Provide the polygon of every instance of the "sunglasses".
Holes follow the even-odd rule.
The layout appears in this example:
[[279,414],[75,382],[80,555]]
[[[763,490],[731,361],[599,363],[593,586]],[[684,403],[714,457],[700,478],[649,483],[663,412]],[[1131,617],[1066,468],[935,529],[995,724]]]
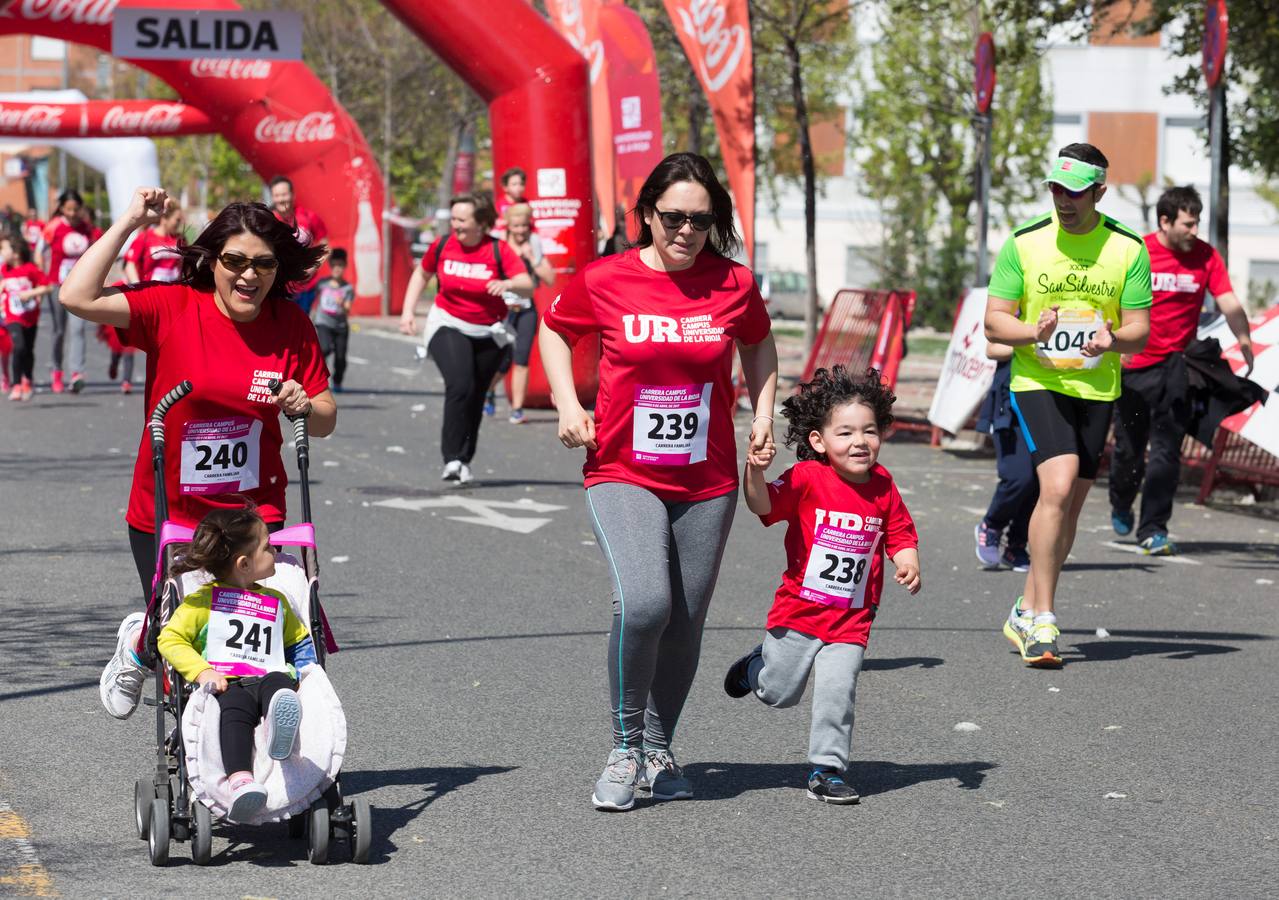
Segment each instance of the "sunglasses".
[[1052,195],[1057,196],[1064,195],[1072,199],[1078,199],[1089,193],[1092,189],[1092,186],[1079,191],[1072,191],[1055,182],[1049,184]]
[[219,255],[218,259],[223,266],[235,274],[239,274],[251,266],[258,275],[265,275],[276,271],[279,266],[279,261],[276,257],[270,256],[257,257],[251,258],[238,253],[229,252]]
[[682,212],[654,210],[663,225],[667,230],[676,231],[681,229],[686,222],[690,223],[695,231],[706,232],[714,225],[715,219],[714,215],[710,213],[701,213],[687,214]]

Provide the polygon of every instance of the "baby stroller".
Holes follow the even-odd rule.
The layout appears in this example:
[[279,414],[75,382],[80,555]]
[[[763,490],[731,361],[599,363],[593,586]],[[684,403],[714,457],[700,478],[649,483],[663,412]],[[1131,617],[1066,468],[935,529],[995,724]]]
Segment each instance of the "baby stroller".
[[[216,734],[216,701],[207,689],[194,690],[157,652],[157,635],[186,595],[209,577],[202,572],[173,577],[168,574],[180,545],[190,540],[193,530],[168,521],[164,468],[165,438],[164,419],[171,407],[192,391],[191,381],[182,382],[159,401],[149,419],[155,489],[155,516],[157,539],[157,574],[146,618],[144,649],[155,665],[155,698],[144,701],[156,708],[156,764],[153,776],[138,779],[135,785],[135,819],[138,837],[148,841],[151,864],[162,867],[168,863],[171,841],[191,841],[192,860],[198,865],[207,865],[211,859],[214,812],[224,815],[228,807],[217,795],[226,778],[217,778],[221,757]],[[328,654],[338,651],[319,600],[317,551],[309,495],[309,443],[305,418],[293,419],[295,449],[300,477],[303,522],[273,533],[272,544],[298,549],[301,559],[282,554],[277,559],[277,574],[265,583],[286,594],[295,613],[310,630],[319,665],[304,668],[298,693],[303,705],[303,727],[294,757],[276,765],[270,760],[255,762],[255,774],[264,764],[275,782],[267,782],[268,804],[256,822],[286,819],[290,837],[307,837],[310,862],[326,864],[334,836],[348,843],[352,862],[367,863],[372,839],[370,804],[362,797],[345,802],[338,777],[346,742],[345,719],[323,669]],[[307,721],[317,723],[309,739]],[[272,380],[271,390],[278,393],[280,382]]]

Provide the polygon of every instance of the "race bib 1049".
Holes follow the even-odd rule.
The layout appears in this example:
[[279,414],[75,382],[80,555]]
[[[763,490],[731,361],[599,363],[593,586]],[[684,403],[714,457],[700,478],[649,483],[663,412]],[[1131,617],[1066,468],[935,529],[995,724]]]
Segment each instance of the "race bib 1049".
[[188,422],[182,429],[180,491],[184,494],[212,494],[247,491],[260,486],[259,465],[262,424],[260,420],[241,417],[233,417],[219,420]]
[[870,578],[873,558],[882,532],[836,528],[828,525],[817,525],[799,596],[813,602],[843,609],[862,608],[865,603],[866,586]]
[[205,657],[211,668],[225,675],[240,677],[260,676],[275,671],[287,671],[283,644],[284,636],[284,610],[280,598],[242,589],[216,586],[212,588]]
[[1082,352],[1085,345],[1094,338],[1103,325],[1100,311],[1093,309],[1061,309],[1058,313],[1057,327],[1047,340],[1034,345],[1037,359],[1044,367],[1055,369],[1092,369],[1097,367],[1102,360],[1101,356],[1085,357]]
[[641,385],[636,387],[633,417],[633,433],[632,456],[635,462],[660,465],[686,465],[705,461],[707,454],[712,382],[702,384],[665,386]]

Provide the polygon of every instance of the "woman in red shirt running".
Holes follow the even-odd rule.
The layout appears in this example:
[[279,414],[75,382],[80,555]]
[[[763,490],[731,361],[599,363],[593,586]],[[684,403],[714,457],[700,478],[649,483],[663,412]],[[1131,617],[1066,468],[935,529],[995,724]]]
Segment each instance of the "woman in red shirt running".
[[[642,186],[633,215],[640,232],[635,248],[591,263],[569,283],[545,313],[539,339],[542,360],[559,410],[559,438],[566,448],[588,448],[584,469],[587,504],[597,539],[611,570],[614,589],[608,668],[614,747],[591,798],[596,809],[630,810],[637,791],[650,793],[654,801],[690,798],[693,790],[671,753],[673,734],[697,667],[703,626],[736,505],[737,479],[732,372],[734,346],[740,355],[754,413],[750,436],[751,457],[766,461],[774,452],[772,422],[777,376],[777,355],[767,311],[750,269],[729,259],[738,246],[730,198],[704,157],[682,152],[663,159]],[[579,404],[572,376],[571,343],[597,333],[601,339],[600,385],[594,416]]]
[[470,464],[475,454],[485,396],[513,338],[506,324],[508,308],[504,295],[512,292],[526,298],[532,295],[533,283],[519,255],[505,242],[489,236],[497,217],[487,198],[467,194],[452,198],[450,232],[433,243],[413,272],[404,299],[400,330],[407,335],[417,333],[415,306],[432,276],[437,279],[438,291],[426,320],[426,351],[436,362],[446,383],[441,445],[444,462],[443,480],[466,484],[472,480]]
[[[49,250],[49,276],[53,285],[61,285],[79,259],[102,233],[88,218],[82,197],[76,190],[68,189],[59,194],[57,212],[45,227],[43,239]],[[83,388],[86,350],[85,322],[69,319],[55,292],[50,299],[50,320],[52,324],[51,391],[61,394],[64,390],[64,346],[70,332],[70,390],[77,393]]]
[[[314,329],[304,313],[288,300],[287,285],[301,278],[325,250],[302,246],[290,230],[261,203],[234,203],[225,208],[183,254],[179,281],[103,288],[109,269],[132,231],[159,221],[168,197],[160,188],[137,190],[128,210],[82,257],[64,280],[59,300],[68,311],[85,320],[118,328],[122,341],[147,353],[145,408],[148,414],[161,397],[186,378],[195,389],[169,412],[165,424],[171,446],[181,450],[167,454],[165,478],[170,520],[193,527],[212,509],[242,507],[244,496],[253,501],[269,527],[279,528],[284,520],[287,477],[281,455],[280,413],[309,416],[312,436],[331,435],[336,423],[336,406]],[[130,542],[144,595],[149,595],[155,567],[154,490],[147,434],[144,426],[126,515]],[[135,613],[125,619],[118,632],[116,654],[104,670],[100,685],[103,703],[114,717],[127,718],[136,707],[147,667],[135,653],[145,614]],[[267,387],[272,378],[283,383],[277,396]]]

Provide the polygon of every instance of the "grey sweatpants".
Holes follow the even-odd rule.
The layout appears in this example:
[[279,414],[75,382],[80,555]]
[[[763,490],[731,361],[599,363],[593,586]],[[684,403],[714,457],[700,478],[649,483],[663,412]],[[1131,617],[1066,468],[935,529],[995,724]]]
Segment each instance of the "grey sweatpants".
[[811,671],[813,675],[812,715],[810,728],[809,761],[813,766],[844,772],[847,768],[851,745],[857,677],[862,667],[865,647],[849,643],[829,643],[795,630],[780,627],[768,630],[762,645],[762,659],[755,660],[748,674],[757,697],[765,703],[776,708],[787,708],[796,705],[802,696]]
[[[60,288],[47,295],[52,331],[51,370],[84,373],[86,364],[87,334],[87,320],[69,314],[59,301]],[[69,334],[70,339],[69,357],[64,367],[64,345]]]
[[678,720],[696,672],[704,623],[736,507],[737,491],[698,502],[666,502],[639,486],[607,482],[587,489],[587,503],[597,540],[610,568],[613,581],[613,621],[608,648],[608,671],[614,747],[670,749]]

